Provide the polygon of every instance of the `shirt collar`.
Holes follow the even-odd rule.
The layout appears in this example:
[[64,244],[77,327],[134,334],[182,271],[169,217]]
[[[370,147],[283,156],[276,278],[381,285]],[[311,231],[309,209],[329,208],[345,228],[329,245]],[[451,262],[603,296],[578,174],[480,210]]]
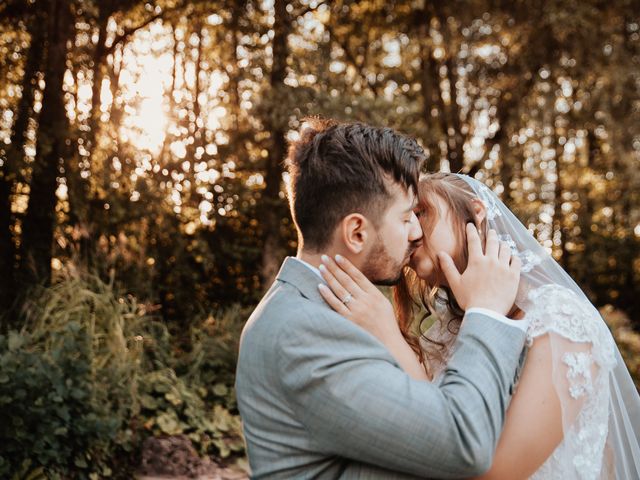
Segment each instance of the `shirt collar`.
[[296,257],[292,257],[294,261],[295,260],[301,263],[310,269],[318,276],[324,281],[319,269],[305,261],[301,259]]

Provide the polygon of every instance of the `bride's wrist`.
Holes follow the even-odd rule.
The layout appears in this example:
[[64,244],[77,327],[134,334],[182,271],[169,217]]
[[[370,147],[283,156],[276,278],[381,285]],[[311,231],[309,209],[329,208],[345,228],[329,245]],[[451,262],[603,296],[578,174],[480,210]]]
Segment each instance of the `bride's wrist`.
[[395,344],[400,341],[404,341],[404,338],[397,324],[394,325],[388,325],[383,328],[379,329],[376,335],[383,343],[388,344]]

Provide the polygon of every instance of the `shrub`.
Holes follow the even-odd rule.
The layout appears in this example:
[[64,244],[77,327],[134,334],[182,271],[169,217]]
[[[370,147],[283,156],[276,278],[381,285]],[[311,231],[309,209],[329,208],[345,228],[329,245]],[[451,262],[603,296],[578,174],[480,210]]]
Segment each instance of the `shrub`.
[[[23,329],[0,337],[0,478],[44,472],[50,478],[96,478],[113,477],[130,478],[139,464],[139,451],[144,440],[151,435],[187,435],[199,451],[223,458],[242,454],[243,448],[239,418],[224,407],[233,404],[228,398],[211,396],[203,381],[228,385],[234,373],[230,363],[234,353],[221,347],[218,351],[225,359],[218,361],[213,358],[215,351],[204,353],[204,349],[217,342],[207,337],[207,326],[193,335],[197,346],[186,353],[177,352],[167,328],[148,313],[148,307],[132,297],[120,297],[112,288],[95,277],[82,274],[68,277],[51,287],[37,292],[23,313]],[[201,376],[197,369],[206,366],[208,374]],[[184,372],[184,379],[175,372],[178,365]],[[188,363],[197,358],[203,359],[196,366]],[[217,397],[219,405],[211,402]]]
[[91,361],[91,352],[86,329],[76,322],[70,322],[65,328],[51,335],[51,347],[46,352],[41,350],[33,337],[12,332],[7,337],[0,337],[0,366],[2,373],[0,380],[0,441],[3,445],[0,460],[0,476],[4,476],[19,469],[24,460],[28,459],[40,465],[51,467],[55,471],[66,471],[71,469],[88,470],[90,464],[97,465],[96,473],[110,475],[109,467],[103,464],[104,458],[109,452],[108,445],[114,443],[119,430],[120,418],[110,412],[106,391],[96,388],[96,382],[92,380]]

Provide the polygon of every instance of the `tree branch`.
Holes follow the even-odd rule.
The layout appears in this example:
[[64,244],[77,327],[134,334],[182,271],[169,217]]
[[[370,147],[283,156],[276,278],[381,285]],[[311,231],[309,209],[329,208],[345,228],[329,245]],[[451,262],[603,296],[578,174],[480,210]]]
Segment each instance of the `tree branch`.
[[144,28],[155,21],[170,13],[182,9],[187,5],[185,0],[174,7],[162,11],[153,15],[138,25],[124,29],[124,32],[116,37],[110,45],[104,49],[103,57],[105,57],[112,53],[119,44],[126,40],[137,31]]
[[379,97],[379,90],[377,85],[369,80],[364,72],[364,65],[359,65],[355,57],[354,57],[347,44],[337,37],[334,30],[328,23],[323,26],[329,31],[331,39],[336,42],[338,46],[342,49],[348,62],[354,67],[365,82],[374,95],[374,96]]

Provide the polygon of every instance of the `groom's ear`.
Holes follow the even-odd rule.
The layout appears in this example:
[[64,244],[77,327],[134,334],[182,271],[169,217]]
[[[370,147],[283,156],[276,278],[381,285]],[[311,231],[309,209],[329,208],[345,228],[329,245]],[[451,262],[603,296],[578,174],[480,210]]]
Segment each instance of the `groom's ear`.
[[339,236],[347,250],[355,254],[361,253],[364,249],[369,235],[370,223],[362,214],[356,213],[352,213],[343,218],[340,224]]

